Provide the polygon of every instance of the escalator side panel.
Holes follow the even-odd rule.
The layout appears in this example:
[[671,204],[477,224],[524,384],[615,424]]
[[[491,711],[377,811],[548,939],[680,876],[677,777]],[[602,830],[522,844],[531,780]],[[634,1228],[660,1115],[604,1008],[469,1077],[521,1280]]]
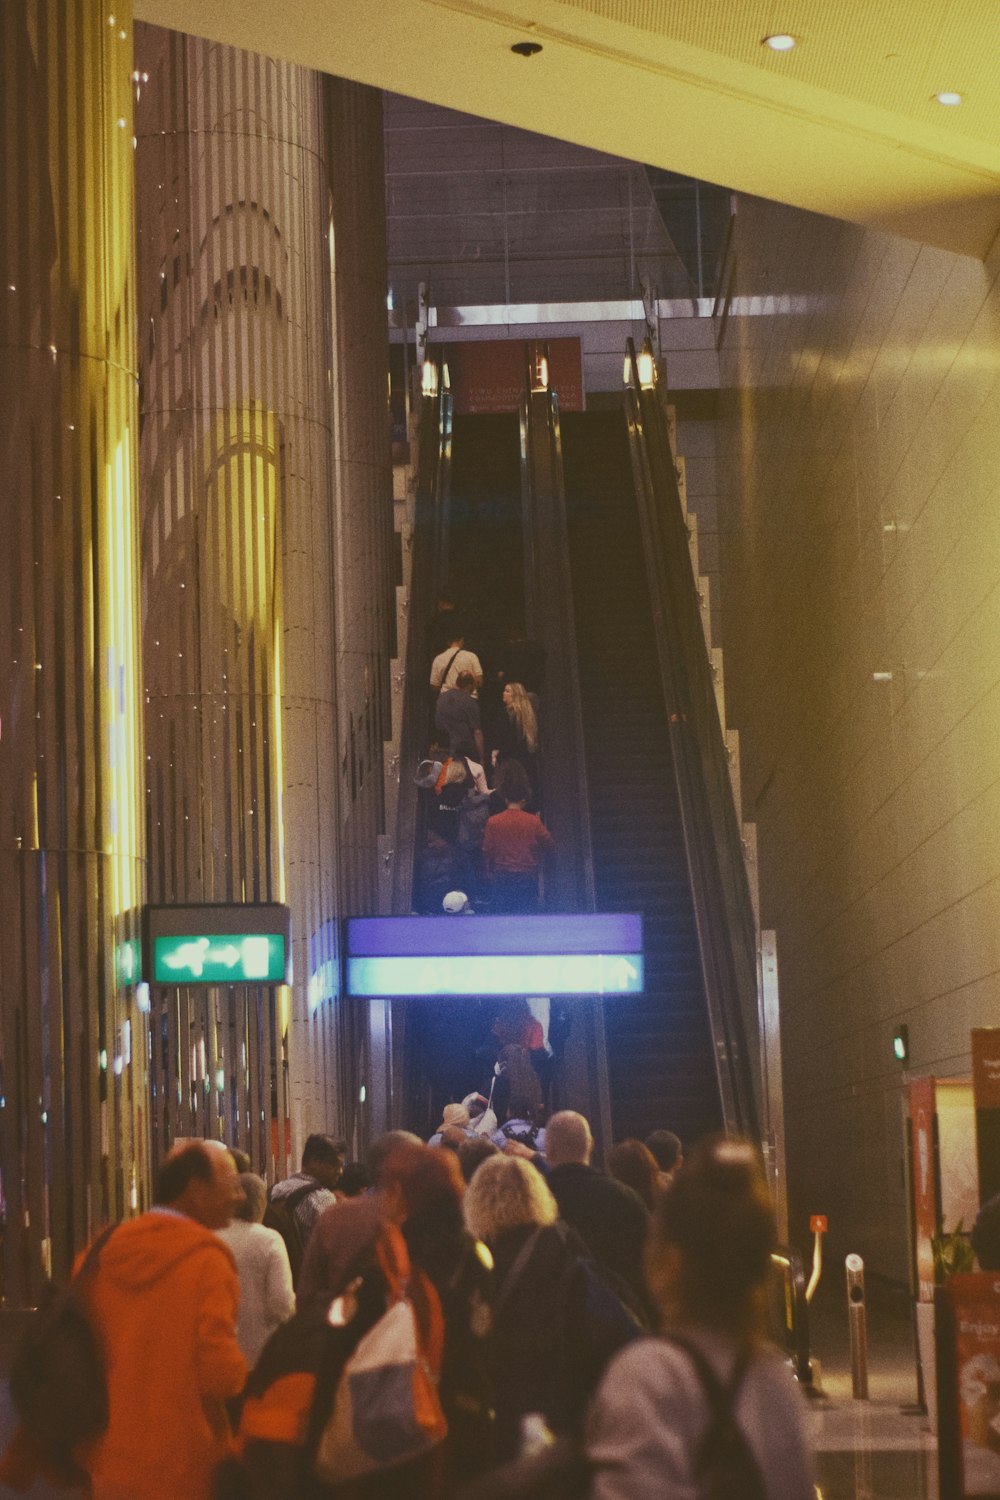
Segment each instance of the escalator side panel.
[[722,1118],[665,707],[659,675],[625,421],[622,412],[564,413],[562,420],[564,467],[598,909],[642,911],[646,948],[645,996],[607,1000],[605,1013],[615,1139],[646,1136],[654,1128],[673,1128],[687,1142],[721,1126]]

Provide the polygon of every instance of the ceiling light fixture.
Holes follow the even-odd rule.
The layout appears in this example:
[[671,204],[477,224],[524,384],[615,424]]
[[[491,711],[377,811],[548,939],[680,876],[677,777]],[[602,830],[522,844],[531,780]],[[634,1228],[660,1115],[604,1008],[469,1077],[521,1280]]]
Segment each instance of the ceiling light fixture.
[[528,41],[522,41],[512,45],[510,49],[512,53],[527,58],[536,55],[542,51],[542,45],[536,42]]
[[935,94],[934,99],[943,106],[959,106],[962,102],[962,94],[952,91],[942,91]]
[[797,40],[793,35],[785,33],[767,35],[763,40],[763,44],[772,50],[778,52],[791,51],[796,45]]

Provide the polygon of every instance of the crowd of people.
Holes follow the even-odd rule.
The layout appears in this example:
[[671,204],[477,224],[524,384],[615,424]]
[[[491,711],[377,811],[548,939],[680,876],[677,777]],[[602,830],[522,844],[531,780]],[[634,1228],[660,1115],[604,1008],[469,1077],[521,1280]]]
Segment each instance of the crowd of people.
[[[591,1127],[581,1113],[561,1109],[538,1128],[527,1062],[498,1120],[494,1101],[475,1094],[449,1105],[430,1143],[398,1130],[375,1139],[363,1165],[345,1163],[345,1143],[314,1135],[305,1143],[301,1171],[267,1190],[240,1154],[212,1141],[181,1143],[159,1170],[154,1208],[105,1234],[79,1263],[75,1294],[97,1336],[109,1400],[106,1424],[66,1459],[62,1475],[95,1500],[344,1500],[576,1496],[590,1500],[694,1500],[724,1494],[735,1500],[812,1500],[811,1466],[798,1393],[783,1357],[766,1342],[762,1308],[776,1228],[758,1152],[741,1139],[708,1138],[686,1155],[671,1131],[617,1143],[597,1169]],[[20,1430],[0,1466],[0,1482],[24,1490],[52,1458],[27,1425]]]
[[[418,887],[420,910],[427,912],[536,912],[544,907],[545,868],[554,848],[554,839],[542,820],[542,790],[539,766],[539,716],[543,669],[542,651],[516,626],[486,674],[478,654],[467,647],[464,626],[450,598],[442,596],[426,634],[431,702],[430,742],[414,776],[424,798]],[[444,903],[457,891],[466,901]]]

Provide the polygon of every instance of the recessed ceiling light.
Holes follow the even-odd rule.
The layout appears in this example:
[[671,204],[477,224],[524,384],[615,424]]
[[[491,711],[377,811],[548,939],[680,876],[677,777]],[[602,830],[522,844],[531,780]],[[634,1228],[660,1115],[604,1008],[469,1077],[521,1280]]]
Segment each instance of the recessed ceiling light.
[[524,57],[530,57],[536,55],[542,51],[542,45],[536,42],[528,41],[522,41],[512,45],[510,49],[512,53]]
[[796,39],[793,35],[785,33],[767,35],[763,40],[763,44],[772,50],[779,52],[790,51],[796,46]]
[[962,104],[962,94],[952,91],[942,91],[935,94],[934,98],[940,104],[944,106],[956,106]]

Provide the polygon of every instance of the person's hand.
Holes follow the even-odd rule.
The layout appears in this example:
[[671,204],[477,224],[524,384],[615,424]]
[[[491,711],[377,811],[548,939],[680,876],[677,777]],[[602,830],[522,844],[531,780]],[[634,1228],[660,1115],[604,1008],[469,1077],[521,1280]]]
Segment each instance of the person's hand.
[[533,1160],[537,1154],[535,1151],[522,1143],[514,1140],[507,1140],[503,1149],[506,1154],[528,1160]]

